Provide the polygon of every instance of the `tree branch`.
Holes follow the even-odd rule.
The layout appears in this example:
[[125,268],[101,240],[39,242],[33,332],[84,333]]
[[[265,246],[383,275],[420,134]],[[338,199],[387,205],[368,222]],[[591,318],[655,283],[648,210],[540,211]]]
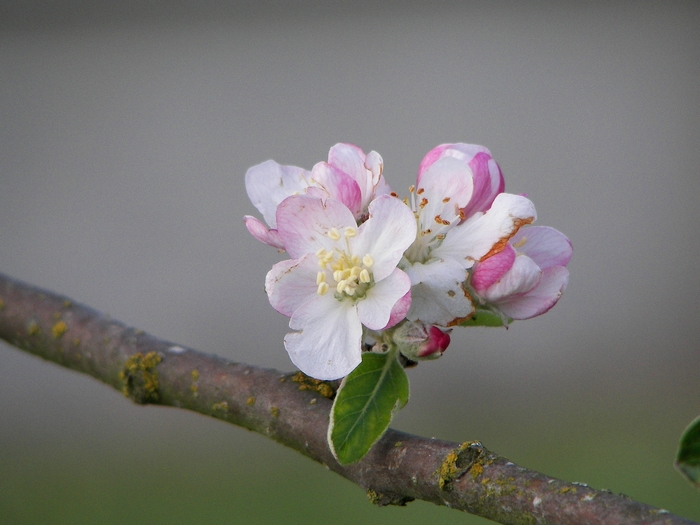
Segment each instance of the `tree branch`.
[[535,523],[558,524],[598,523],[603,524],[690,524],[694,522],[618,495],[555,479],[519,466],[487,450],[478,442],[456,443],[416,436],[390,429],[361,462],[347,466],[340,466],[330,452],[326,438],[331,401],[326,396],[332,391],[327,384],[275,371],[232,362],[171,343],[126,326],[67,298],[28,285],[0,274],[0,338],[19,348],[66,367],[92,376],[122,391],[137,403],[167,405],[199,412],[255,431],[298,451],[361,486],[373,502],[380,505],[403,505],[416,498],[471,513],[505,524]]

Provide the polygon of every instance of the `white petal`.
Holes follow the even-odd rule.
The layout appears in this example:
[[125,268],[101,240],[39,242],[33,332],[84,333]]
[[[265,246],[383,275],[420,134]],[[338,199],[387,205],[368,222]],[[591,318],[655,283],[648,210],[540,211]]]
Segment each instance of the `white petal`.
[[411,282],[408,276],[402,271],[396,268],[392,273],[369,289],[365,298],[357,303],[357,309],[361,323],[371,330],[380,330],[386,327],[389,321],[394,305],[408,292],[411,287]]
[[317,379],[328,380],[338,379],[347,375],[361,362],[361,346],[362,328],[356,309],[350,301],[337,301],[331,293],[321,296],[316,296],[299,307],[290,321],[290,327],[301,331],[287,334],[285,338],[285,346],[293,363],[304,373]]
[[554,306],[567,286],[569,277],[569,272],[565,267],[559,266],[544,269],[540,284],[525,294],[518,296],[511,296],[497,303],[497,307],[505,314],[514,319],[526,319],[540,315],[546,312]]
[[448,326],[455,320],[467,317],[474,309],[471,300],[466,293],[462,285],[468,274],[456,260],[434,260],[426,264],[417,263],[405,269],[410,278],[413,285],[411,290],[412,296],[412,303],[406,318],[413,321],[420,320],[429,324],[436,324],[442,326]]
[[266,276],[265,287],[271,305],[279,312],[286,316],[291,317],[297,308],[303,303],[317,295],[317,288],[316,277],[319,269],[315,254],[309,254],[303,258],[298,260],[288,259],[275,264]]
[[310,177],[310,172],[301,168],[293,166],[283,166],[272,160],[268,160],[247,170],[245,177],[246,190],[252,203],[261,213],[266,223],[272,228],[276,228],[276,208],[286,198],[297,192],[303,192],[310,186],[314,185]]
[[511,239],[511,243],[516,246],[517,251],[526,255],[535,261],[541,269],[556,266],[566,266],[570,260],[573,252],[571,244],[565,235],[553,228],[545,226],[533,226],[523,228]]
[[333,228],[343,231],[346,227],[355,227],[356,223],[352,213],[342,202],[331,199],[323,199],[306,195],[295,195],[284,200],[277,209],[277,222],[279,235],[285,248],[292,258],[299,258],[308,253],[316,253],[320,248],[333,249],[334,242],[328,237],[328,232]]
[[368,253],[372,256],[374,263],[372,270],[376,281],[380,281],[393,272],[405,251],[415,239],[416,233],[416,222],[412,211],[402,201],[395,197],[385,195],[376,198],[369,206],[370,218],[359,227],[357,237],[351,240],[351,248],[354,254],[361,258]]
[[508,240],[515,234],[522,225],[533,222],[536,218],[536,214],[534,206],[530,200],[522,196],[502,193],[497,196],[492,206],[485,214],[477,213],[463,223],[451,229],[441,245],[433,251],[433,256],[443,259],[454,259],[460,261],[464,268],[470,268],[474,263],[490,253],[500,251]]
[[510,269],[495,283],[488,288],[483,296],[488,302],[497,302],[501,299],[507,297],[525,293],[536,287],[540,282],[542,275],[542,271],[536,263],[526,256],[522,255],[516,257]]
[[453,157],[443,157],[430,166],[423,174],[416,191],[416,203],[419,208],[419,231],[431,230],[431,237],[449,229],[460,221],[460,209],[466,207],[471,198],[474,186],[473,173],[467,164]]

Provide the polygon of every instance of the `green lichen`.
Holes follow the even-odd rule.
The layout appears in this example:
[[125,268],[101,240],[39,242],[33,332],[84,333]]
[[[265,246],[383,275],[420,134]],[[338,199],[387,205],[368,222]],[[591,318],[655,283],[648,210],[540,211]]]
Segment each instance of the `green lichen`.
[[[464,442],[458,447],[450,451],[445,457],[436,473],[438,477],[438,485],[441,490],[447,491],[451,491],[453,487],[452,483],[473,467],[484,451],[480,443],[475,441],[470,442]],[[483,466],[479,465],[480,470],[474,477],[478,476],[483,470]]]
[[291,377],[292,381],[298,383],[299,383],[299,390],[307,390],[314,391],[327,398],[331,399],[335,397],[337,387],[328,382],[312,378],[300,372],[298,372]]
[[127,359],[119,375],[124,382],[123,391],[124,395],[130,398],[137,403],[141,404],[154,403],[158,402],[160,398],[158,390],[159,385],[158,374],[156,368],[163,358],[157,352],[150,352],[145,355],[138,353],[134,354]]
[[62,319],[54,324],[51,330],[52,330],[53,338],[58,339],[68,330],[68,326]]
[[280,409],[278,407],[274,406],[273,405],[270,409],[270,412],[273,418],[278,418],[280,413]]
[[246,403],[250,406],[254,406],[255,402],[256,402],[256,398],[252,396],[246,400]]

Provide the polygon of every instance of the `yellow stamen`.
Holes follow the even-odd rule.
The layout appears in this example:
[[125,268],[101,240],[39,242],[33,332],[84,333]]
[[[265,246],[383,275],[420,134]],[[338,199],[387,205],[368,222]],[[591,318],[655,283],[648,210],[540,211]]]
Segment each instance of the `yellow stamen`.
[[362,262],[363,263],[365,267],[370,268],[373,266],[374,262],[372,256],[368,253],[363,257]]
[[325,282],[326,280],[326,276],[325,272],[321,271],[320,270],[317,274],[316,283],[317,285]]
[[365,283],[369,283],[371,279],[369,273],[367,269],[363,269],[360,273],[359,278],[360,282]]
[[319,295],[324,295],[328,292],[329,288],[329,287],[328,283],[324,282],[322,282],[318,284],[317,293]]
[[328,231],[328,235],[332,240],[336,241],[340,239],[340,234],[337,228],[333,227]]
[[345,237],[348,238],[356,237],[357,235],[357,229],[353,227],[346,227],[344,231]]

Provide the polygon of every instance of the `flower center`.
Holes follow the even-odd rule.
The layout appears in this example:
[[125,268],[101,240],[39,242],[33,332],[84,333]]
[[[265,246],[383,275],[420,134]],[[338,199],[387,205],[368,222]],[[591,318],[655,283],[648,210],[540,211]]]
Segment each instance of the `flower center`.
[[328,232],[328,236],[339,244],[344,243],[344,248],[334,247],[332,251],[323,248],[316,252],[318,263],[321,269],[317,274],[317,292],[320,296],[326,294],[334,285],[335,289],[335,296],[338,300],[363,298],[373,282],[373,277],[371,270],[374,263],[373,259],[368,252],[361,260],[358,255],[352,255],[349,246],[348,239],[352,238],[357,236],[357,229],[353,227],[346,227],[342,233],[334,227]]

